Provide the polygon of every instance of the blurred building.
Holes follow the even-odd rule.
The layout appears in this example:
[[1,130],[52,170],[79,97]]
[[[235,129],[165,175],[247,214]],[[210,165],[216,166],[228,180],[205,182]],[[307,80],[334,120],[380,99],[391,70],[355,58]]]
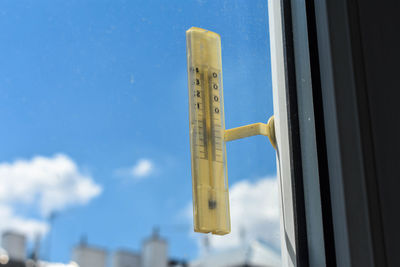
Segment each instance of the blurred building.
[[144,241],[142,249],[142,267],[167,267],[168,265],[167,246],[168,248],[167,242],[159,237],[158,230],[155,230],[150,238]]
[[168,242],[159,236],[158,230],[154,230],[152,235],[143,242],[141,252],[137,252],[128,250],[116,250],[108,266],[108,252],[104,249],[88,245],[84,238],[72,251],[72,260],[69,264],[55,263],[26,258],[26,237],[21,234],[9,231],[3,233],[2,238],[2,244],[3,248],[0,248],[0,267],[105,267],[109,266],[114,267],[209,267],[237,267],[241,266],[252,267],[274,267],[281,266],[281,259],[279,251],[260,241],[253,241],[241,246],[227,250],[218,252],[209,252],[188,264],[185,260],[168,259]]
[[0,247],[0,267],[109,267],[107,266],[116,267],[188,267],[186,261],[182,260],[168,258],[168,242],[160,237],[156,229],[151,236],[143,242],[141,251],[137,252],[128,250],[118,250],[113,253],[112,261],[108,262],[108,254],[107,250],[101,248],[88,245],[84,237],[79,244],[73,248],[72,255],[72,261],[69,263],[64,263],[48,262],[44,261],[39,258],[39,241],[36,240],[31,257],[27,258],[26,243],[26,237],[22,234],[9,231],[3,233],[2,238],[2,247]]
[[26,239],[25,235],[16,232],[10,231],[5,231],[2,235],[2,246],[7,253],[10,260],[24,262],[26,259]]
[[187,267],[189,266],[187,262],[185,260],[181,260],[171,259],[168,262],[168,267]]
[[230,249],[221,252],[213,253],[208,253],[202,257],[190,263],[189,267],[206,267],[210,266],[215,267],[239,267],[243,266],[250,267],[254,266],[261,267],[276,267],[281,266],[281,257],[279,252],[265,243],[255,240],[245,245]]
[[131,251],[123,250],[119,250],[113,253],[112,267],[141,267],[141,258],[140,254]]
[[[59,263],[47,262],[43,262],[41,261],[37,263],[36,267],[79,267],[79,265],[77,263],[73,262],[68,263],[68,264]],[[28,265],[25,267],[29,267]]]
[[8,254],[6,250],[2,248],[0,248],[0,267],[25,267],[25,263],[22,261],[18,260],[10,259]]
[[9,260],[6,264],[0,264],[1,267],[26,267],[25,263],[20,261]]
[[99,248],[87,245],[86,242],[81,242],[80,244],[73,249],[72,256],[72,260],[77,263],[80,267],[106,267],[107,265],[107,251],[104,249]]

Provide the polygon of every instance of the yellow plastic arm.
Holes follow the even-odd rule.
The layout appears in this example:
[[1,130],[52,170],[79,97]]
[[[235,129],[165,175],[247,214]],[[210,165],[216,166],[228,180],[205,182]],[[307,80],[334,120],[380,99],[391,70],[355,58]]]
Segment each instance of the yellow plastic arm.
[[231,129],[225,130],[224,137],[224,139],[226,142],[247,137],[258,135],[263,135],[268,137],[273,147],[276,149],[276,142],[274,122],[274,115],[273,117],[272,115],[267,124],[263,123],[256,123],[235,128]]

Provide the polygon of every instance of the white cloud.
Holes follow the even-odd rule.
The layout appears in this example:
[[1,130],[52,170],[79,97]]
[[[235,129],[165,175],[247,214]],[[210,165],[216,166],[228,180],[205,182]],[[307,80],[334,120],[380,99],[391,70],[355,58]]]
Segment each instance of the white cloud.
[[[224,236],[208,235],[210,249],[220,250],[238,246],[246,242],[256,239],[265,241],[279,250],[280,242],[279,205],[277,179],[272,177],[265,177],[253,183],[245,180],[235,183],[230,189],[230,204],[231,226],[231,233]],[[188,207],[185,214],[192,213],[192,205],[190,202],[190,212]],[[202,239],[197,243],[202,247]]]
[[28,239],[33,240],[35,235],[39,235],[43,236],[49,231],[49,226],[46,222],[38,220],[21,217],[16,215],[13,211],[11,207],[6,205],[0,205],[0,231],[9,230],[23,233],[27,235]]
[[155,166],[153,162],[151,160],[144,158],[140,158],[132,167],[117,169],[114,173],[115,176],[125,179],[132,179],[138,180],[146,178],[153,174],[155,170]]
[[135,177],[144,177],[149,176],[152,172],[154,168],[154,166],[152,162],[150,160],[146,159],[140,159],[136,164],[131,170],[131,174]]
[[39,233],[44,234],[48,231],[49,226],[43,221],[26,218],[15,214],[14,207],[22,207],[37,212],[43,217],[47,216],[54,211],[59,211],[71,205],[82,205],[87,203],[102,192],[102,188],[94,182],[91,176],[81,172],[75,162],[67,156],[62,154],[58,154],[52,157],[36,156],[29,160],[18,160],[11,163],[0,163],[0,203],[2,203],[0,207],[0,230],[11,229],[23,232],[29,236]]

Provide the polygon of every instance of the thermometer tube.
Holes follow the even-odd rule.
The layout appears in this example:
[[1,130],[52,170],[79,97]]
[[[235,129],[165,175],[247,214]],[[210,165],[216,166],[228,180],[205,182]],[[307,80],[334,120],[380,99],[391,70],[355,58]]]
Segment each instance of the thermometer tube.
[[222,235],[230,233],[229,199],[226,160],[226,152],[224,138],[225,125],[224,120],[221,51],[221,43],[219,34],[192,26],[186,33],[187,43],[188,76],[189,90],[189,108],[192,175],[193,196],[194,228],[195,232],[210,233]]

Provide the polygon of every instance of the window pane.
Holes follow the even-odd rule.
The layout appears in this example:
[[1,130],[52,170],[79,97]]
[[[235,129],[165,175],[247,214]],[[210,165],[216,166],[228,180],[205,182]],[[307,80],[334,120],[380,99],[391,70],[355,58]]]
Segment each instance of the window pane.
[[[257,122],[266,122],[273,113],[268,30],[267,1],[128,1],[124,0],[104,1],[23,1],[4,0],[0,4],[0,74],[0,123],[2,127],[0,134],[0,229],[3,233],[3,245],[12,259],[23,259],[34,253],[36,241],[39,260],[68,263],[92,252],[88,257],[101,261],[109,258],[127,260],[132,266],[139,257],[163,260],[163,246],[158,256],[153,256],[150,236],[167,241],[168,259],[205,264],[207,259],[234,259],[233,255],[242,255],[246,248],[270,252],[272,258],[260,258],[267,263],[280,262],[279,209],[274,150],[266,137],[258,136],[227,143],[227,154],[232,233],[224,236],[213,236],[193,233],[191,168],[190,163],[187,68],[185,31],[194,25],[221,34],[225,121],[227,129]],[[19,248],[25,236],[27,249]],[[90,266],[81,262],[80,267]]]

